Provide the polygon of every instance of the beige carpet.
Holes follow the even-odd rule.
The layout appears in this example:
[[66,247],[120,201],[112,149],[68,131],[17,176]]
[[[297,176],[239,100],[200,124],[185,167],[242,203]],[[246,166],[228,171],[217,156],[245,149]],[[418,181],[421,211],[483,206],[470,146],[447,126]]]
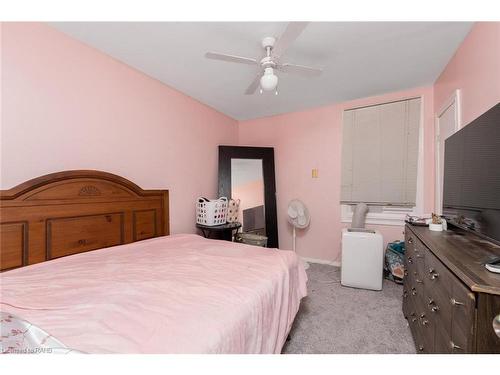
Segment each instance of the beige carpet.
[[285,345],[282,352],[287,354],[303,353],[415,353],[415,349],[409,328],[401,310],[401,302],[402,286],[384,279],[383,290],[379,292],[344,287],[340,285],[340,268],[327,265],[311,264],[307,271],[309,279],[308,284],[308,297],[302,300],[301,306],[291,331],[291,338]]

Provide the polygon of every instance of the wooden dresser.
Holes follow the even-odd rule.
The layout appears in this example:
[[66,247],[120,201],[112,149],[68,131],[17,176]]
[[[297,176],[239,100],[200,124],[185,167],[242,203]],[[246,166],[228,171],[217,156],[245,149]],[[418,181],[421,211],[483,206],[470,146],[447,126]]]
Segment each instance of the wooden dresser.
[[418,353],[500,353],[500,338],[495,334],[492,324],[494,317],[500,314],[500,274],[491,273],[484,268],[483,264],[500,257],[500,247],[458,228],[441,232],[432,232],[428,228],[406,225],[405,232],[406,249],[405,262],[406,266],[403,293],[403,313],[409,323]]

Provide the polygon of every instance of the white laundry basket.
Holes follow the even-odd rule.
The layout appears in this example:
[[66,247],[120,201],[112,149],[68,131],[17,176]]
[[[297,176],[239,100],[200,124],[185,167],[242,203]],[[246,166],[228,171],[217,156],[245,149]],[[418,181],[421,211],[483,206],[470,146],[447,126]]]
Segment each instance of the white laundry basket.
[[212,200],[203,197],[199,197],[197,200],[196,211],[196,220],[198,224],[209,226],[214,226],[221,225],[226,223],[228,203],[228,199],[226,197],[222,197],[218,199]]
[[359,229],[342,229],[342,255],[341,278],[341,285],[365,289],[378,290],[382,290],[384,255],[383,238],[380,232],[375,230]]

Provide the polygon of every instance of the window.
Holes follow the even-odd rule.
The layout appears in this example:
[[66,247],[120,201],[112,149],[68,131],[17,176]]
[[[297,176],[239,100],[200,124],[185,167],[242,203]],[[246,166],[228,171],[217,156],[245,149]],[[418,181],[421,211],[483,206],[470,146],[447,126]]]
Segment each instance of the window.
[[[419,141],[421,105],[420,97],[388,103],[349,110],[344,111],[343,124],[341,193],[341,204],[350,205],[362,202],[369,204],[374,217],[399,217],[407,212],[412,212],[417,203],[417,176],[419,160]],[[350,210],[343,207],[343,216],[348,215]]]

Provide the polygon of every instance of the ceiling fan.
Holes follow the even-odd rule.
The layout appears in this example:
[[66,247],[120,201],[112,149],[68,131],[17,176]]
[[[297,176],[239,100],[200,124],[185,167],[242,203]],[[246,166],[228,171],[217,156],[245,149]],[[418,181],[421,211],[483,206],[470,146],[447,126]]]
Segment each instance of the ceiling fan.
[[278,76],[275,74],[275,70],[282,72],[300,74],[306,76],[316,76],[322,74],[322,69],[300,65],[281,62],[281,57],[292,43],[296,40],[308,24],[308,22],[290,22],[287,26],[284,32],[278,40],[273,37],[265,37],[262,41],[262,46],[265,50],[265,56],[259,61],[256,59],[232,55],[213,52],[206,52],[205,58],[252,65],[260,65],[261,69],[256,77],[248,87],[245,92],[246,95],[254,94],[260,84],[260,92],[275,90],[275,94],[277,95]]

